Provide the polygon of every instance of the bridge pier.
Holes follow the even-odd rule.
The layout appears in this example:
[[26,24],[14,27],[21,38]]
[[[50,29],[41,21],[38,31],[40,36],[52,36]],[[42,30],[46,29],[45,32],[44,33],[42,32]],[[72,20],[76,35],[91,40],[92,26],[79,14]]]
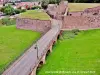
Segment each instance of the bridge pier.
[[54,44],[57,43],[57,36],[54,40]]
[[36,75],[37,67],[35,67],[31,73],[30,75]]
[[42,58],[40,62],[40,65],[42,65],[46,63],[46,53]]
[[36,75],[36,73],[37,69],[41,67],[42,65],[46,63],[46,53],[42,58],[40,62],[33,70],[30,75]]
[[50,53],[52,52],[52,44],[49,49]]

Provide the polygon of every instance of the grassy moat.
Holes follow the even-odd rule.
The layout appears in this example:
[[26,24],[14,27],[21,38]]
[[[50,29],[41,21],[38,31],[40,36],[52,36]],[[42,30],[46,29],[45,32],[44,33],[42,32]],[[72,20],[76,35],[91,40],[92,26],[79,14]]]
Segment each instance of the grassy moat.
[[40,38],[40,33],[38,32],[27,30],[20,30],[15,28],[17,27],[13,26],[1,26],[0,29],[0,73],[5,70],[7,66],[18,57],[26,51],[26,49],[30,47],[36,40]]
[[[42,66],[39,70],[37,75],[100,75],[100,64],[99,66],[100,62],[100,30],[99,29],[95,30],[90,30],[77,32],[79,33],[77,35],[69,31],[64,31],[63,35],[58,41],[55,45],[53,49],[53,52],[50,54],[49,55],[46,60],[46,64]],[[62,71],[68,72],[69,70],[69,73],[52,73],[57,71],[59,72]],[[73,73],[71,72],[76,72],[79,71],[79,73]],[[85,72],[86,73],[81,73],[81,72]]]

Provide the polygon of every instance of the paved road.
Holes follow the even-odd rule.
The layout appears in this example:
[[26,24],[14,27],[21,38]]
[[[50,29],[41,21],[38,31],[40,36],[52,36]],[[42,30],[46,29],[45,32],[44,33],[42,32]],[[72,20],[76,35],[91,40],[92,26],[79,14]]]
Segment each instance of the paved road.
[[53,20],[55,22],[53,23],[54,25],[51,30],[48,31],[41,39],[37,41],[38,51],[39,49],[38,53],[39,59],[37,59],[37,50],[35,48],[36,44],[35,44],[28,50],[27,51],[24,55],[20,57],[17,61],[6,70],[2,75],[29,75],[30,72],[31,74],[31,72],[35,66],[39,63],[39,61],[42,56],[46,51],[47,47],[49,46],[52,41],[53,40],[54,40],[57,35],[58,35],[60,31],[60,27],[59,24],[55,24],[59,22],[58,20],[58,22]]

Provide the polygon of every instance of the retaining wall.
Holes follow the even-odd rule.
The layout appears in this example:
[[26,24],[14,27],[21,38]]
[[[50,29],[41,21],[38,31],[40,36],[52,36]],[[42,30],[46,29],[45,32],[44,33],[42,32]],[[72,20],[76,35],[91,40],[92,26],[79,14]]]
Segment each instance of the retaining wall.
[[68,16],[64,16],[63,20],[62,24],[63,23],[62,29],[66,30],[77,29],[84,30],[91,29],[100,28],[100,6],[99,6],[92,8],[88,8],[83,11],[70,12],[69,11]]
[[33,19],[21,18],[17,18],[16,21],[16,27],[20,29],[31,30],[37,31],[45,33],[51,29],[51,21],[49,20],[37,20]]
[[97,16],[65,16],[62,23],[63,23],[62,29],[68,30],[73,29],[77,29],[84,30],[91,29],[100,28],[100,15],[95,15]]

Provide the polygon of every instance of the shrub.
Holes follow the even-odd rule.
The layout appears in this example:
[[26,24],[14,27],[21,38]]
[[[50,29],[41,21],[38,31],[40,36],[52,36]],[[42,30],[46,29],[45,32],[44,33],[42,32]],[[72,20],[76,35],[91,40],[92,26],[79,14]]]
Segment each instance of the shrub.
[[17,14],[21,13],[21,9],[16,9],[15,12]]
[[59,4],[61,1],[62,0],[49,0],[49,4]]
[[75,37],[75,34],[70,31],[64,31],[62,34],[61,38],[60,36],[60,41],[67,39],[70,39]]
[[2,20],[2,24],[5,25],[8,23],[9,19],[7,18],[3,18]]
[[10,5],[8,5],[3,8],[3,13],[5,13],[7,15],[13,15],[14,13],[14,8]]
[[62,0],[56,0],[56,2],[58,5],[61,1]]
[[26,9],[16,9],[15,12],[15,14],[19,14],[23,12],[26,12]]
[[16,19],[14,18],[12,19],[10,19],[10,24],[7,25],[15,25],[16,23]]
[[26,9],[21,9],[21,13],[24,12],[26,12]]
[[1,9],[0,7],[0,11],[3,12],[4,12],[4,7],[2,7]]
[[81,31],[78,29],[74,29],[73,28],[72,33],[74,33],[76,36],[78,33],[79,32]]
[[43,0],[41,5],[43,9],[47,9],[48,5],[49,2],[45,0]]
[[41,7],[39,6],[35,6],[31,8],[34,10],[35,9],[41,9]]
[[56,4],[56,0],[49,0],[49,4]]
[[0,26],[4,25],[2,24],[2,20],[0,18]]
[[0,9],[1,12],[5,13],[5,15],[13,15],[18,14],[22,12],[25,12],[27,10],[25,9],[20,9],[22,8],[15,9],[10,5],[8,5]]
[[4,25],[8,25],[6,26],[11,25],[15,25],[16,23],[16,19],[4,18],[2,20],[2,24]]
[[60,36],[60,41],[67,39],[71,39],[76,37],[74,36],[77,36],[80,31],[81,30],[75,29],[71,30],[73,31],[65,31],[63,32],[61,38]]

